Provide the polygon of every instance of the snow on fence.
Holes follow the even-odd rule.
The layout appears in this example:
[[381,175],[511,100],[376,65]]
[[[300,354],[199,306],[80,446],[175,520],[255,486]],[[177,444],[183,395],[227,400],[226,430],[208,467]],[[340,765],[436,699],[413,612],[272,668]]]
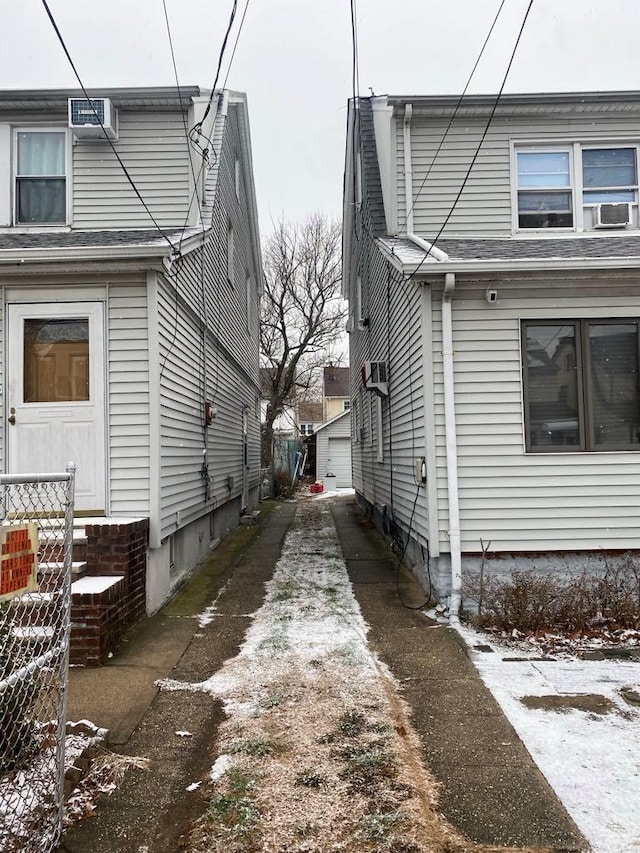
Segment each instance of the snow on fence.
[[0,476],[0,850],[4,853],[51,853],[57,846],[61,834],[64,782],[64,743],[69,651],[74,487],[75,471],[71,465],[64,474]]

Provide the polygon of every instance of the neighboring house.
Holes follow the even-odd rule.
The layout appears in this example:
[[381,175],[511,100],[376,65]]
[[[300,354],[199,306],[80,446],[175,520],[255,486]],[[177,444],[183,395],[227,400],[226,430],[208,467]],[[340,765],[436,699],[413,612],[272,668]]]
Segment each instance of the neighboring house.
[[[0,430],[1,463],[5,473],[60,471],[71,460],[77,464],[76,513],[84,519],[90,552],[92,536],[113,558],[87,564],[89,574],[123,574],[127,615],[156,610],[184,576],[257,499],[259,480],[258,310],[262,272],[246,96],[226,91],[212,96],[196,87],[93,90],[93,106],[77,91],[5,91],[0,93],[0,285],[2,296],[4,416]],[[131,582],[123,553],[133,548],[128,537],[135,526],[138,577]],[[98,613],[115,614],[113,591],[94,603]],[[106,132],[149,210],[142,205],[106,137]]]
[[[458,110],[456,97],[371,97],[349,104],[344,207],[344,291],[350,302],[350,346],[354,484],[359,500],[386,530],[407,545],[407,558],[439,597],[453,593],[452,609],[457,610],[466,571],[502,572],[514,566],[571,570],[603,567],[603,555],[640,549],[638,506],[640,499],[640,253],[639,206],[640,92],[508,95],[502,97],[491,121],[495,97],[465,96]],[[488,124],[486,136],[457,204],[456,199]]]
[[340,487],[351,487],[352,483],[351,462],[351,414],[350,410],[345,410],[317,428],[315,433],[316,449],[316,479],[322,481],[329,475],[336,477],[335,486]]
[[328,421],[340,413],[349,409],[350,403],[349,367],[336,367],[329,365],[323,369],[323,421]]
[[299,432],[302,437],[308,437],[314,434],[323,421],[323,403],[319,401],[301,401],[298,405],[297,420]]

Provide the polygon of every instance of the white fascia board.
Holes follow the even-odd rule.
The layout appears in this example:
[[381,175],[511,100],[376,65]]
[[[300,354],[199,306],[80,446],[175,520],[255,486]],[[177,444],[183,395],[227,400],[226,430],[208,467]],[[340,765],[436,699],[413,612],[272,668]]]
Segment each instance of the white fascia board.
[[407,275],[413,275],[417,269],[419,275],[424,276],[435,274],[455,273],[457,274],[483,272],[529,272],[576,271],[610,269],[640,269],[640,256],[628,258],[609,258],[561,259],[555,258],[535,260],[488,260],[456,261],[430,263],[405,265],[398,267]]
[[346,416],[351,414],[351,409],[346,409],[336,415],[332,418],[318,426],[314,433],[320,432]]

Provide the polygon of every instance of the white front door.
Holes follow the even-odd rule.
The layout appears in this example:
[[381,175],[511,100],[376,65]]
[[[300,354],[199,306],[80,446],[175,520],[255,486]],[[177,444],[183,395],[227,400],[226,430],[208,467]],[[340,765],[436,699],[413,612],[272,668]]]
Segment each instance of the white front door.
[[53,303],[13,304],[8,306],[6,429],[8,448],[8,470],[10,474],[61,472],[71,462],[76,465],[75,505],[77,510],[101,513],[106,509],[105,401],[103,303]]

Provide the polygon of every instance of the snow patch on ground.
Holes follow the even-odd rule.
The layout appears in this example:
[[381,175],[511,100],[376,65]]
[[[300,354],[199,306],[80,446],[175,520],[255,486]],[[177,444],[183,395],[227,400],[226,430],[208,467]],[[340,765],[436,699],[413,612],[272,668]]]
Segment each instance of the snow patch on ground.
[[[622,696],[623,689],[640,689],[640,662],[611,660],[597,661],[566,658],[542,660],[533,653],[526,655],[490,639],[491,653],[474,650],[474,646],[487,644],[487,636],[468,629],[462,629],[475,666],[523,741],[537,764],[591,845],[594,853],[631,853],[640,849],[640,708],[628,704]],[[603,696],[613,704],[613,711],[603,714],[574,710],[557,711],[528,708],[520,701],[526,696],[584,696],[591,694]],[[527,660],[512,660],[516,656]]]

